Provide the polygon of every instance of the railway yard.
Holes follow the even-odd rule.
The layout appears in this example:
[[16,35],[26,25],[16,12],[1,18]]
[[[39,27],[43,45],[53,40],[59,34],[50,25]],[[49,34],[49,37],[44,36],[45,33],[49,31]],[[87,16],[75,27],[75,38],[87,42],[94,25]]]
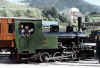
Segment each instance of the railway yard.
[[[98,46],[98,51],[96,46],[99,45],[100,41],[100,32],[98,31],[91,32],[90,34],[85,33],[86,28],[84,27],[82,27],[82,17],[78,17],[77,22],[78,26],[72,26],[64,24],[60,24],[57,22],[51,21],[47,21],[43,22],[43,20],[41,19],[26,18],[8,17],[2,17],[0,18],[2,27],[1,28],[2,33],[0,35],[0,64],[14,64],[12,65],[18,64],[25,65],[23,64],[32,65],[37,65],[49,66],[49,65],[53,66],[66,65],[70,67],[71,66],[83,66],[98,67],[100,66],[99,61],[97,53],[99,53],[99,48]],[[43,24],[44,22],[46,24]],[[89,24],[91,24],[90,22]]]
[[[91,8],[87,8],[90,6],[89,4],[87,5],[83,1],[84,6],[89,6],[88,7],[84,7],[80,6],[82,4],[77,2],[77,5],[75,2],[76,7],[70,5],[73,5],[69,3],[70,6],[67,6],[67,4],[69,0],[62,0],[62,2],[66,3],[67,9],[65,10],[66,7],[65,6],[61,7],[61,5],[58,5],[59,4],[59,0],[54,0],[56,1],[50,0],[50,1],[54,1],[50,3],[56,2],[54,3],[56,4],[51,4],[52,7],[51,8],[49,4],[49,0],[47,3],[49,6],[44,6],[46,7],[42,9],[42,2],[41,0],[37,0],[36,2],[38,3],[40,1],[41,4],[36,4],[39,5],[37,6],[41,5],[41,7],[35,7],[35,5],[32,6],[33,3],[31,4],[28,3],[28,0],[18,0],[18,2],[21,2],[18,5],[22,4],[21,6],[25,7],[27,9],[21,9],[13,8],[9,8],[9,4],[7,2],[8,6],[6,10],[6,8],[5,3],[3,7],[2,5],[0,11],[2,10],[1,14],[0,15],[0,68],[42,68],[40,67],[47,68],[100,68],[100,11],[99,6],[94,5],[95,7],[92,6],[92,4],[91,2]],[[91,11],[89,10],[93,8],[98,8],[98,10],[89,12]],[[35,3],[35,1],[36,0],[29,0],[31,3],[31,1]],[[74,6],[74,0],[70,0],[73,4]],[[13,0],[16,2],[16,6],[17,8],[17,0]],[[45,5],[46,3],[46,0],[44,0],[45,3],[43,3]],[[55,7],[58,6],[59,8]],[[11,0],[6,0],[9,1]],[[78,1],[80,0],[75,0]],[[11,10],[14,9],[13,11]]]

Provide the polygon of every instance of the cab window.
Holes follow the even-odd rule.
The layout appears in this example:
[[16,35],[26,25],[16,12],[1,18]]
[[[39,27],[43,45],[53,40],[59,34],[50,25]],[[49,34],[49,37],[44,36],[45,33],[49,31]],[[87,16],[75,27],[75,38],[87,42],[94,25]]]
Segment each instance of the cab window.
[[23,37],[29,37],[34,33],[35,29],[34,24],[32,23],[22,23],[20,24],[19,25],[19,34]]

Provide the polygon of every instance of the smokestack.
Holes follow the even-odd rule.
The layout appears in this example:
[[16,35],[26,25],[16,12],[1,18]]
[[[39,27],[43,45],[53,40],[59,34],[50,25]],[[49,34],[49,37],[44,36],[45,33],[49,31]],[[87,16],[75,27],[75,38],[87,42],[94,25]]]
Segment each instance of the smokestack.
[[82,17],[78,17],[78,31],[80,31],[82,22]]

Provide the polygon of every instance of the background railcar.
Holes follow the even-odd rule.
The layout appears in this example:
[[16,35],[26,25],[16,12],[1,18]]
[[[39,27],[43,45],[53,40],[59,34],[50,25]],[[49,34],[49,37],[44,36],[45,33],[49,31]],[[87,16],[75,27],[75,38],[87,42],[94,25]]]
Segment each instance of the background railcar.
[[15,47],[14,46],[14,36],[15,38],[14,33],[14,19],[12,18],[0,18],[0,49],[11,48]]

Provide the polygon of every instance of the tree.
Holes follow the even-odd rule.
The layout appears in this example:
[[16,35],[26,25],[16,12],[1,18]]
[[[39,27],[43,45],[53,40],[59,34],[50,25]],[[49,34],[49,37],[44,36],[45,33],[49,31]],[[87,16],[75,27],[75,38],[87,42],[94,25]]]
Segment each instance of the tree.
[[50,20],[56,20],[56,18],[59,18],[59,14],[56,8],[54,7],[50,7],[52,8],[45,8],[42,12],[42,16],[45,17]]
[[1,11],[0,9],[0,16],[7,17],[7,13],[6,10],[2,9]]
[[52,17],[57,18],[58,16],[58,12],[56,8],[55,7],[51,7],[50,12]]
[[63,14],[59,14],[59,18],[61,22],[65,22],[66,24],[67,20],[66,18]]

